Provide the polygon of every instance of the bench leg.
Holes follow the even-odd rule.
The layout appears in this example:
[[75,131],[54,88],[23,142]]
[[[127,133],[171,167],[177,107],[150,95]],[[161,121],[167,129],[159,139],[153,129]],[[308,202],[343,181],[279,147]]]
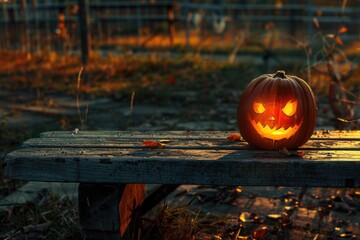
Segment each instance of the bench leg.
[[154,188],[148,195],[145,199],[141,207],[141,215],[144,215],[152,209],[158,204],[171,193],[177,189],[180,185],[170,184],[161,184],[154,187]]
[[140,207],[144,199],[145,191],[145,184],[129,184],[111,185],[89,184],[79,184],[79,213],[80,223],[87,239],[136,239],[140,238],[139,228],[140,222]]

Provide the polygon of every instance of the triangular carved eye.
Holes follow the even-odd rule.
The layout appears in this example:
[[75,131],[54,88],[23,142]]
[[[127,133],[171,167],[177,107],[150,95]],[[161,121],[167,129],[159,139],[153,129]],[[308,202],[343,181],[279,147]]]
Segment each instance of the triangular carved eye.
[[288,101],[284,108],[282,108],[282,112],[287,116],[291,117],[292,116],[296,113],[297,107],[297,101],[293,101],[292,103],[290,99],[289,103]]
[[266,109],[265,108],[262,103],[254,102],[253,107],[254,111],[259,114],[260,114],[264,113]]

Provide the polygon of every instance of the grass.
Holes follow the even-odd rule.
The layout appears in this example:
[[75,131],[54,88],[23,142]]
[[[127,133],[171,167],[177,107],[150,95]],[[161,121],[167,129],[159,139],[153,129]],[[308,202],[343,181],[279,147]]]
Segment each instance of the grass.
[[60,197],[50,194],[42,199],[43,201],[36,203],[29,202],[25,204],[17,206],[12,206],[6,211],[0,212],[2,216],[0,222],[0,235],[1,239],[80,239],[84,239],[78,220],[77,208],[76,203],[66,195]]
[[195,239],[212,239],[216,236],[220,235],[221,233],[226,227],[227,218],[224,216],[217,217],[210,214],[209,213],[205,214],[200,210],[196,211],[190,209],[190,203],[182,206],[169,207],[165,205],[157,208],[155,219],[144,221],[143,226],[144,226],[143,233],[143,239],[176,239],[180,240]]
[[[209,76],[222,70],[222,73],[234,71],[237,69],[244,71],[244,66],[237,64],[230,65],[225,63],[206,60],[201,59],[199,56],[187,56],[174,59],[168,56],[149,55],[145,57],[141,57],[131,54],[120,55],[116,56],[110,55],[102,58],[94,53],[90,59],[88,66],[84,69],[81,90],[89,93],[104,94],[113,94],[119,91],[137,88],[144,88],[148,90],[158,90],[167,88],[172,85],[176,88],[202,88],[204,83],[208,83]],[[8,89],[16,88],[19,89],[30,89],[48,92],[53,91],[70,93],[76,91],[76,79],[81,66],[78,57],[70,55],[60,56],[52,52],[35,56],[30,60],[26,60],[26,56],[11,52],[4,51],[0,53],[5,56],[0,62],[0,83],[3,88]],[[238,84],[239,80],[236,75],[228,74],[226,81],[234,84]],[[9,86],[9,81],[16,83]],[[170,82],[169,78],[175,79]]]

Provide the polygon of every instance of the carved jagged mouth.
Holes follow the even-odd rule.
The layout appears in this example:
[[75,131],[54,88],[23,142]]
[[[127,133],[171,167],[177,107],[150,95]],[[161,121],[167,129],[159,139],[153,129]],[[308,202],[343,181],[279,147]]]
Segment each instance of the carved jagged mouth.
[[253,120],[251,120],[252,125],[259,135],[265,138],[276,140],[288,139],[294,135],[298,130],[301,124],[299,125],[295,124],[293,127],[283,128],[284,127],[277,128],[276,126],[272,128],[271,129],[269,125],[263,125],[259,122],[257,123]]

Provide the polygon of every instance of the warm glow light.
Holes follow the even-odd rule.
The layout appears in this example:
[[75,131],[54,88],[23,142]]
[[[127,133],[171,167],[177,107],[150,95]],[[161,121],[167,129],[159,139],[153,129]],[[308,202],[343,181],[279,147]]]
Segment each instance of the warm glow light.
[[282,108],[282,112],[286,115],[290,117],[291,116],[292,116],[296,113],[297,105],[297,101],[292,102],[290,101],[284,106],[286,107]]
[[[275,122],[275,126],[271,125],[271,127],[263,121],[259,121],[251,120],[252,125],[259,135],[265,138],[276,140],[288,139],[294,135],[297,131],[301,125],[295,124],[294,126],[288,127],[278,126],[279,120],[272,115],[266,117],[266,119]],[[289,100],[281,110],[284,115],[288,117],[292,117],[296,113],[297,107],[297,100]],[[266,114],[265,111],[267,111],[263,103],[258,102],[253,102],[253,108],[254,112],[258,114]],[[274,110],[275,107],[272,105],[266,105],[270,108],[269,111]],[[249,115],[249,119],[251,118]]]
[[304,144],[312,136],[316,122],[316,117],[317,109],[315,99],[310,87],[305,81],[295,76],[287,75],[282,69],[273,74],[264,74],[252,80],[244,90],[239,103],[237,111],[237,123],[242,138],[252,146],[262,149],[271,150],[276,150],[284,148],[289,149],[295,149]]
[[265,108],[262,103],[255,102],[253,105],[253,108],[256,113],[260,114],[264,113],[266,109]]
[[269,128],[271,127],[267,125],[263,126],[260,122],[257,123],[253,120],[251,120],[252,125],[259,135],[265,138],[276,140],[288,139],[294,135],[297,131],[299,128],[301,124],[299,125],[295,124],[293,127],[289,127],[286,129],[285,129],[282,127],[277,127]]

